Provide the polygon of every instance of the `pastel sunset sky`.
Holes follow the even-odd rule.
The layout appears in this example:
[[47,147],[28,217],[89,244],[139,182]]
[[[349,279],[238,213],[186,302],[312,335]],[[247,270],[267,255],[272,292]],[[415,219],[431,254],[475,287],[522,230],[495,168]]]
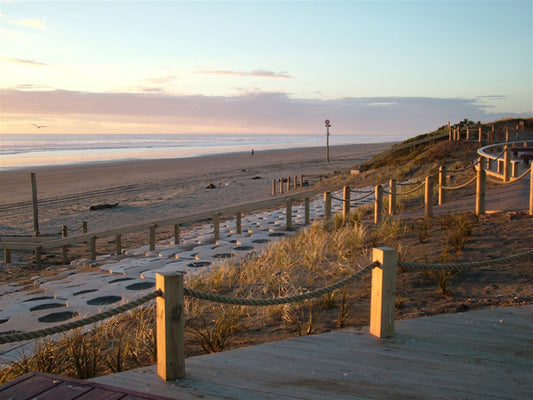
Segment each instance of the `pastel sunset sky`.
[[[0,0],[0,133],[296,133],[323,134],[325,118],[332,120],[332,133],[413,136],[465,118],[487,122],[510,116],[533,117],[532,38],[533,2],[505,0],[391,1],[253,1],[34,1]],[[38,130],[32,123],[47,126]]]

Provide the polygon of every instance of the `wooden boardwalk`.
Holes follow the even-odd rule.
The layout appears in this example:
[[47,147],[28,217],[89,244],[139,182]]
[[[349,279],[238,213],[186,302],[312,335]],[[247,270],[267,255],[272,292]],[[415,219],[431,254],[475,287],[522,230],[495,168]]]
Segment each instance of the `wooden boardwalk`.
[[379,339],[369,335],[367,329],[353,329],[297,338],[187,359],[185,379],[165,383],[157,376],[155,366],[96,378],[91,381],[146,393],[178,399],[506,399],[533,399],[533,305],[520,306],[405,320],[396,322],[396,336],[388,339]]

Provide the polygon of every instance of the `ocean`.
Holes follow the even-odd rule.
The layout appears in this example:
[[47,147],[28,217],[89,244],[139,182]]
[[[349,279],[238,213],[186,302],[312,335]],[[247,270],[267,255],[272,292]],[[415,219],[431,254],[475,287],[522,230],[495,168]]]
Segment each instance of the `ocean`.
[[[307,147],[326,146],[326,135],[258,134],[5,134],[1,133],[0,138],[0,171],[32,167],[94,162],[105,162],[122,160],[178,158],[245,151]],[[402,140],[397,136],[330,135],[329,140],[330,146],[349,144],[385,142]]]

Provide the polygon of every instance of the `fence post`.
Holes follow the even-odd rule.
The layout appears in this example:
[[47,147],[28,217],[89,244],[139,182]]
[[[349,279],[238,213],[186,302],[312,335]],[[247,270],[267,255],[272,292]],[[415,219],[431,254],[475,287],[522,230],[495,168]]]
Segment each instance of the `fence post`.
[[307,196],[304,200],[304,207],[305,211],[304,218],[304,223],[305,225],[309,225],[310,223],[310,198],[308,197]]
[[483,163],[480,158],[480,162],[478,164],[476,186],[476,215],[480,215],[485,214],[485,204],[486,182],[486,173],[484,169]]
[[296,175],[294,177],[293,184],[293,188],[296,190],[298,187],[298,179]]
[[116,255],[120,255],[122,252],[122,242],[121,240],[122,236],[121,234],[117,234],[115,237],[116,251]]
[[180,226],[179,224],[175,224],[174,227],[174,244],[176,245],[180,243]]
[[154,251],[155,250],[156,238],[156,225],[154,224],[150,226],[149,243],[149,249],[150,251]]
[[219,213],[215,213],[214,217],[213,215],[214,234],[214,240],[216,241],[220,239],[220,220],[221,214]]
[[283,184],[283,178],[279,178],[279,194],[283,194],[284,193]]
[[433,214],[433,179],[430,175],[426,177],[425,186],[425,218],[428,219],[432,218]]
[[[66,246],[62,246],[63,261],[66,265],[68,262],[68,246],[64,245]],[[61,232],[63,238],[67,237],[68,235],[68,228],[65,224],[64,226],[63,224]]]
[[11,254],[10,249],[4,248],[4,263],[7,264],[11,263]]
[[35,173],[31,172],[30,174],[32,190],[32,198],[33,218],[34,236],[36,237],[40,236],[39,228],[38,207],[37,186]]
[[529,215],[532,215],[533,217],[533,166],[531,166],[530,175],[530,185],[529,204]]
[[511,168],[510,163],[511,165],[511,148],[509,145],[505,145],[504,148],[504,182],[509,182],[510,180]]
[[380,338],[384,338],[394,336],[395,303],[396,277],[397,251],[394,249],[384,247],[373,249],[373,261],[378,262],[379,266],[373,267],[372,272],[371,302],[370,319],[370,334]]
[[389,196],[389,215],[394,215],[396,212],[396,197],[397,199],[396,192],[397,188],[395,179],[390,179],[389,184],[389,189],[391,194]]
[[38,269],[41,269],[42,265],[41,254],[42,256],[42,248],[40,247],[35,248],[36,265]]
[[443,165],[439,167],[439,178],[438,199],[438,204],[441,205],[445,203],[446,199],[446,194],[445,190],[442,186],[446,186],[446,167],[447,166]]
[[82,231],[83,233],[87,233],[88,231],[87,221],[83,221],[82,224]]
[[185,377],[184,334],[184,302],[183,273],[156,273],[156,289],[163,293],[156,298],[156,316],[157,370],[158,375],[166,381],[178,379]]
[[375,192],[374,213],[374,224],[378,224],[382,219],[383,203],[383,189],[381,185],[377,185],[375,188]]
[[291,178],[289,175],[287,178],[287,192],[290,192],[291,188]]
[[286,209],[286,230],[288,231],[292,229],[292,200],[290,197],[288,200],[287,198]]
[[470,133],[468,125],[466,128],[466,140],[469,140],[470,138]]
[[90,252],[90,260],[95,260],[96,258],[96,236],[94,235],[92,235],[89,240]]
[[332,214],[332,208],[331,193],[329,192],[325,192],[324,195],[324,220],[325,224],[329,224],[331,220]]
[[241,234],[242,232],[242,214],[241,212],[237,212],[236,217],[236,232],[237,234]]
[[300,187],[303,187],[304,185],[304,176],[302,173],[300,176]]
[[348,186],[344,186],[343,191],[343,219],[345,222],[349,219],[350,211],[350,187]]
[[276,194],[276,180],[274,179],[272,179],[272,196],[275,196]]
[[481,144],[482,140],[482,130],[481,126],[477,129],[479,130],[478,134],[479,138],[478,136],[478,142],[480,142]]

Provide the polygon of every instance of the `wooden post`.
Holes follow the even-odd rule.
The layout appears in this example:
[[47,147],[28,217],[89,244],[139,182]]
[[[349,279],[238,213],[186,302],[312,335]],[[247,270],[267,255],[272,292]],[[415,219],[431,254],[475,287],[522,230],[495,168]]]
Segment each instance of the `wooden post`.
[[478,142],[480,142],[481,144],[482,140],[482,130],[481,125],[478,129]]
[[381,185],[377,185],[375,188],[374,214],[374,224],[378,224],[382,220],[383,202],[383,189]]
[[383,248],[373,248],[373,261],[378,262],[379,266],[373,268],[372,273],[371,301],[370,322],[370,334],[380,338],[384,338],[394,336],[395,302],[396,276],[397,253],[394,249],[383,247]]
[[452,129],[450,124],[448,124],[448,140],[451,141],[453,140],[452,135]]
[[287,178],[287,191],[288,193],[291,189],[291,178],[289,175]]
[[38,201],[37,192],[36,175],[32,171],[31,175],[32,197],[33,219],[34,236],[36,237],[40,236],[39,228],[38,215]]
[[221,214],[216,212],[213,218],[214,232],[214,240],[216,241],[220,239],[220,220]]
[[11,262],[11,254],[10,249],[4,248],[4,263],[6,264],[10,264]]
[[286,206],[286,230],[288,230],[288,231],[292,229],[292,200],[290,197],[287,201]]
[[480,215],[485,214],[485,204],[486,182],[486,172],[483,167],[483,163],[480,161],[478,164],[476,186],[476,215]]
[[116,255],[120,255],[122,252],[122,246],[121,239],[122,235],[118,234],[115,237],[115,241],[116,247],[115,252],[116,250]]
[[40,247],[35,248],[36,265],[38,269],[41,269],[42,267],[42,262],[41,258],[42,252],[42,248]]
[[304,185],[304,176],[302,173],[300,176],[300,187],[303,187]]
[[332,206],[331,193],[329,192],[325,192],[324,195],[324,220],[325,224],[329,224],[331,222],[332,214]]
[[509,130],[510,129],[506,128],[505,138],[505,142],[509,142]]
[[175,224],[174,227],[174,244],[176,245],[180,243],[180,226],[179,224]]
[[389,184],[389,190],[391,194],[389,196],[389,215],[394,215],[396,212],[396,192],[397,188],[396,181],[395,179],[390,179]]
[[293,179],[293,188],[296,190],[298,186],[298,179],[296,175],[295,175]]
[[504,182],[508,182],[510,181],[511,171],[511,148],[509,145],[505,145],[504,148],[504,174],[503,178]]
[[276,194],[276,180],[274,179],[272,179],[272,196],[275,196]]
[[242,214],[241,212],[237,212],[236,217],[236,232],[237,234],[241,234],[242,232]]
[[95,260],[96,258],[96,236],[92,235],[89,240],[90,250],[90,260]]
[[149,249],[150,251],[154,251],[155,250],[156,240],[156,225],[154,224],[150,226],[149,243]]
[[533,216],[533,165],[530,171],[530,185],[529,204],[529,215]]
[[304,210],[305,208],[304,217],[304,223],[305,225],[309,225],[310,223],[310,198],[308,197],[306,197],[304,201]]
[[156,297],[156,332],[157,354],[157,372],[160,377],[166,381],[169,381],[185,377],[184,332],[184,278],[183,273],[156,273],[156,289],[161,291],[163,295]]
[[425,218],[428,219],[432,218],[433,214],[433,179],[431,176],[427,176],[429,177],[426,177],[425,186]]
[[518,168],[519,164],[520,163],[511,161],[511,177],[516,178],[518,175]]
[[[64,245],[66,246],[62,246],[63,263],[66,264],[68,263],[68,246]],[[68,227],[65,225],[63,225],[61,231],[63,239],[64,238],[68,236]]]
[[87,221],[83,221],[82,224],[82,231],[83,233],[87,233],[88,232]]
[[345,223],[349,218],[350,212],[350,200],[351,196],[350,195],[350,187],[348,186],[344,186],[343,191],[343,219]]
[[279,194],[283,194],[284,193],[283,182],[283,178],[279,178]]
[[466,130],[466,140],[469,140],[470,139],[470,135],[469,128],[467,125]]
[[438,204],[441,205],[445,203],[446,199],[446,192],[443,186],[446,186],[446,167],[447,166],[443,165],[439,167],[439,178],[438,199]]

